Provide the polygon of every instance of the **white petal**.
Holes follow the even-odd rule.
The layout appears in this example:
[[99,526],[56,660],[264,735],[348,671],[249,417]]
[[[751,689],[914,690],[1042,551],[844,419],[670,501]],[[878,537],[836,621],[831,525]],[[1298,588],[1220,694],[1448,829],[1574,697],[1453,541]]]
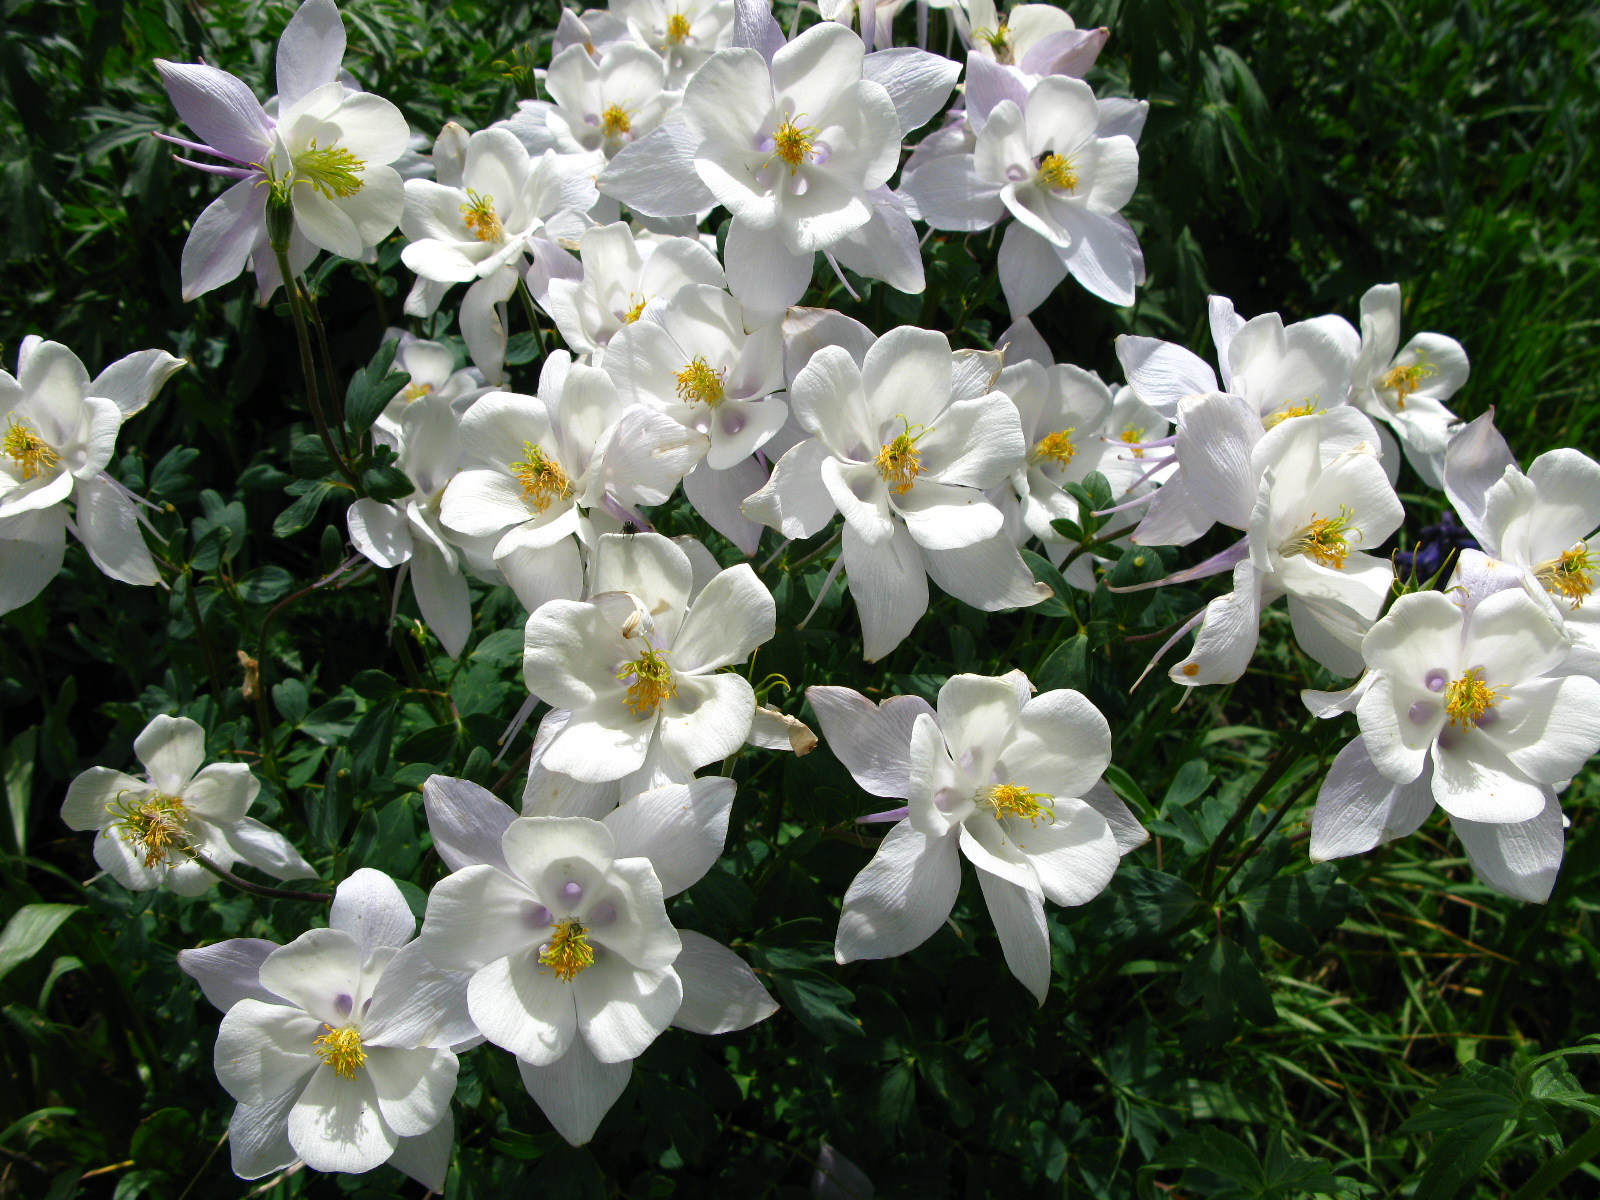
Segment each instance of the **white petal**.
[[[536,946],[493,962],[474,975],[468,989],[469,1006],[473,1020],[488,1040],[531,1063],[544,1066],[559,1059],[573,1042],[578,1027],[573,985],[560,979],[553,971],[538,962]],[[585,975],[598,968],[589,967]]]
[[1412,782],[1397,784],[1379,771],[1370,758],[1363,738],[1356,737],[1341,750],[1322,785],[1312,817],[1311,859],[1318,862],[1365,852],[1382,843],[1411,834],[1434,809],[1431,772],[1425,772]]
[[467,1008],[468,974],[442,971],[429,961],[420,942],[412,942],[400,949],[389,961],[373,989],[362,1029],[364,1039],[375,1045],[398,1048],[454,1046],[478,1035]]
[[874,546],[863,541],[850,524],[843,527],[841,553],[862,624],[864,658],[875,662],[895,648],[913,629],[927,607],[927,586],[923,555],[904,527],[897,524],[892,539]]
[[1007,880],[980,869],[978,877],[984,898],[999,937],[1008,967],[1042,1006],[1049,987],[1050,973],[1049,939],[1040,896]]
[[1482,824],[1451,817],[1452,827],[1461,840],[1475,873],[1493,889],[1514,898],[1542,904],[1548,900],[1563,857],[1564,831],[1561,811],[1553,792],[1547,792],[1545,807],[1539,815],[1525,822]]
[[447,1110],[444,1117],[427,1133],[417,1137],[400,1137],[388,1163],[436,1193],[443,1193],[455,1136],[453,1119]]
[[479,864],[506,869],[501,843],[502,835],[516,815],[511,808],[485,789],[466,780],[433,774],[422,786],[429,827],[436,851],[452,871]]
[[240,1179],[253,1180],[281,1170],[293,1164],[297,1156],[288,1140],[287,1121],[289,1112],[299,1097],[299,1090],[291,1090],[262,1105],[238,1105],[235,1109],[228,1128],[232,1169]]
[[721,854],[726,838],[729,814],[735,790],[732,779],[709,777],[644,791],[602,819],[614,836],[617,858],[648,857],[664,896],[673,896],[698,882]]
[[631,1075],[632,1061],[601,1063],[582,1039],[578,1038],[561,1058],[550,1064],[537,1066],[519,1059],[518,1066],[525,1087],[559,1134],[572,1145],[581,1146],[592,1138],[602,1119],[623,1092]]
[[716,1035],[746,1028],[771,1015],[778,1007],[744,961],[720,943],[693,931],[681,931],[682,951],[672,966],[682,982],[683,1002],[672,1022],[675,1026],[701,1034]]
[[299,1010],[280,1004],[271,1004],[247,997],[238,1001],[224,1014],[216,1041],[214,1063],[219,1083],[237,1100],[248,1105],[262,1105],[299,1088],[301,1081],[321,1063],[314,1050],[314,1041],[323,1031],[321,1023]]
[[203,729],[189,718],[160,715],[153,719],[134,741],[135,754],[148,771],[153,782],[160,791],[171,796],[179,795],[198,770],[205,757],[205,737]]
[[906,798],[909,794],[910,750],[912,726],[919,715],[934,715],[929,704],[917,696],[897,696],[875,704],[849,688],[819,685],[807,689],[806,696],[816,714],[829,750],[847,768],[860,786],[872,795],[890,798]]
[[259,970],[262,986],[298,1006],[316,1019],[337,1027],[347,1021],[358,990],[365,958],[354,938],[339,929],[311,929],[268,956]]
[[258,977],[260,965],[267,955],[278,948],[277,944],[263,939],[235,938],[197,949],[179,950],[177,957],[179,967],[198,982],[207,999],[225,1013],[241,1000],[252,999],[270,1004],[279,1003],[274,996],[260,985]]
[[744,744],[754,718],[755,700],[751,684],[740,675],[720,672],[711,675],[678,677],[676,694],[661,705],[660,737],[663,748],[692,770],[727,757]]
[[400,947],[411,941],[416,932],[416,920],[398,887],[389,876],[369,868],[360,868],[339,884],[328,917],[329,928],[344,932],[354,939],[364,962],[378,947]]
[[603,955],[573,981],[572,989],[577,1007],[577,1022],[583,1039],[601,1062],[629,1061],[642,1053],[671,1022],[681,1005],[683,992],[678,976],[670,967],[659,970],[637,970],[618,955]]
[[297,1154],[313,1169],[330,1172],[363,1173],[387,1161],[397,1145],[397,1135],[382,1118],[372,1079],[368,1072],[358,1071],[355,1077],[346,1079],[331,1069],[317,1070],[288,1117],[288,1137]]
[[547,916],[538,924],[533,923],[539,906],[532,892],[512,876],[491,866],[478,865],[462,868],[435,885],[429,896],[428,906],[419,939],[429,959],[443,970],[476,970],[534,944],[548,924]]
[[403,1049],[388,1047],[374,1047],[369,1051],[364,1067],[370,1077],[384,1123],[399,1136],[419,1137],[437,1125],[449,1111],[450,1100],[456,1085],[458,1066],[456,1055],[443,1048]]
[[879,846],[870,863],[855,877],[845,895],[836,942],[836,957],[840,964],[866,958],[885,958],[907,953],[931,937],[948,917],[960,885],[960,861],[954,837],[929,837],[914,830],[908,820],[895,825]]

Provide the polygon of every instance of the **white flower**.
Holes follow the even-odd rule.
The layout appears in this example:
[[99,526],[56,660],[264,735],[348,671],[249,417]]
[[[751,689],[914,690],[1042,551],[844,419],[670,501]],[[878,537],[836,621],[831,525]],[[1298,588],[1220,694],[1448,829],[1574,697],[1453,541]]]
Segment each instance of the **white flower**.
[[[0,432],[0,614],[30,602],[55,576],[61,567],[69,523],[99,569],[117,581],[139,585],[154,585],[160,577],[140,532],[131,493],[107,473],[121,422],[146,406],[166,380],[186,362],[157,349],[138,352],[113,363],[92,381],[81,361],[65,345],[28,335],[19,348],[18,377],[0,370],[0,409],[6,425]],[[74,501],[76,522],[69,522],[64,502]]]
[[356,260],[396,227],[404,201],[401,176],[388,165],[406,153],[410,130],[396,107],[380,97],[346,88],[337,77],[346,42],[343,24],[333,0],[306,0],[289,23],[279,44],[277,118],[269,116],[245,83],[227,72],[205,65],[155,61],[178,113],[203,144],[167,137],[166,141],[228,161],[230,166],[190,163],[203,170],[238,180],[198,217],[183,251],[182,272],[185,300],[231,282],[252,259],[264,303],[282,282],[265,223],[269,194],[286,198],[293,208],[294,228],[288,255],[291,271],[302,272],[319,249]]
[[241,860],[277,879],[311,878],[315,872],[286,838],[246,814],[261,785],[243,763],[217,763],[201,768],[205,755],[205,732],[193,720],[162,715],[154,718],[135,740],[134,752],[148,774],[143,780],[105,767],[93,767],[73,780],[62,807],[62,819],[72,829],[97,831],[94,848],[95,860],[122,885],[136,891],[164,886],[181,895],[196,895],[214,885],[217,879],[183,851],[195,849],[225,870]]
[[435,1191],[442,1190],[454,1136],[449,1104],[456,1085],[457,1059],[451,1047],[470,1041],[476,1033],[466,1012],[466,979],[434,968],[413,938],[416,922],[396,883],[380,872],[361,868],[339,885],[329,915],[329,928],[311,930],[284,947],[256,939],[238,939],[179,954],[179,964],[225,1012],[216,1042],[215,1067],[220,1083],[239,1102],[229,1126],[235,1174],[250,1180],[283,1169],[299,1159],[318,1171],[362,1173],[388,1161]]
[[1069,271],[1091,293],[1114,304],[1131,304],[1144,267],[1131,229],[1118,213],[1131,197],[1138,177],[1138,150],[1127,134],[1101,135],[1099,109],[1092,89],[1080,80],[1052,75],[1040,81],[1022,103],[1004,98],[984,115],[968,110],[977,138],[971,155],[949,154],[921,162],[901,183],[920,216],[934,228],[974,231],[990,228],[1009,214],[1015,218],[998,253],[1001,280],[1013,317],[1022,317],[1037,307]]
[[687,553],[659,534],[604,535],[596,552],[588,602],[553,600],[532,614],[526,626],[524,678],[533,695],[572,714],[544,751],[544,767],[593,784],[622,777],[640,768],[654,745],[685,773],[725,757],[744,745],[755,713],[754,691],[746,678],[720,669],[744,661],[775,633],[775,603],[747,563],[721,571],[689,602],[694,572]]
[[542,300],[572,353],[596,355],[622,329],[637,320],[650,300],[669,300],[687,283],[723,287],[726,278],[714,254],[692,238],[668,238],[656,243],[635,236],[635,231],[623,221],[586,229],[579,240],[582,280],[552,279]]
[[1443,403],[1466,383],[1470,366],[1465,352],[1456,340],[1437,333],[1418,333],[1400,349],[1401,300],[1399,285],[1390,284],[1371,287],[1361,298],[1361,346],[1352,371],[1351,403],[1392,430],[1416,472],[1430,488],[1442,488],[1444,451],[1458,419]]
[[581,45],[568,46],[555,54],[545,75],[545,86],[553,101],[520,100],[517,114],[495,127],[513,133],[535,154],[551,149],[565,156],[600,151],[608,159],[676,114],[679,94],[668,90],[667,62],[647,45],[619,40],[595,52]]
[[547,357],[537,397],[495,392],[478,399],[462,420],[463,469],[449,482],[440,504],[444,526],[462,537],[494,539],[494,560],[530,611],[551,599],[576,599],[583,590],[583,561],[579,543],[592,540],[586,524],[603,511],[615,530],[628,520],[644,523],[635,506],[664,503],[683,475],[704,452],[705,438],[660,413],[622,404],[610,377],[600,369],[572,362],[564,350]]
[[1109,38],[1108,28],[1078,29],[1069,14],[1052,4],[1018,4],[1001,16],[993,0],[965,0],[953,6],[956,12],[964,12],[967,27],[961,32],[972,53],[969,58],[981,58],[1013,70],[1030,86],[1046,75],[1069,75],[1081,78],[1092,65]]
[[459,413],[488,388],[482,372],[473,367],[456,370],[456,353],[441,343],[419,339],[408,333],[402,333],[393,366],[408,375],[411,381],[386,407],[374,423],[387,439],[398,445],[401,435],[401,418],[410,403],[425,396],[434,396],[447,402]]
[[1019,671],[1001,678],[956,674],[939,691],[937,712],[917,697],[896,697],[876,706],[848,688],[812,687],[806,691],[828,744],[865,790],[877,796],[908,799],[907,809],[846,893],[835,949],[839,962],[896,956],[919,946],[946,921],[961,882],[958,850],[974,864],[1010,970],[1042,1003],[1049,984],[1049,941],[1041,902],[1082,905],[1104,890],[1122,854],[1148,839],[1142,827],[1099,779],[1110,760],[1110,732],[1104,717],[1083,695],[1065,688],[1030,697],[1031,686]]
[[735,6],[732,0],[613,0],[616,14],[624,19],[635,38],[661,55],[667,66],[667,87],[679,91],[714,51],[728,47],[732,38]]
[[859,362],[840,346],[823,346],[794,378],[789,401],[798,423],[811,435],[779,459],[769,483],[744,503],[744,513],[794,538],[813,537],[838,511],[844,518],[841,559],[862,619],[865,658],[876,661],[902,641],[927,607],[927,576],[961,600],[989,610],[1030,605],[1047,597],[1048,590],[1035,583],[1003,528],[1003,515],[983,495],[1024,463],[1026,451],[1015,406],[1002,394],[989,390],[995,378],[995,356],[951,352],[944,334],[902,326],[872,344]]
[[[643,792],[606,817],[602,827],[611,835],[614,860],[650,863],[662,897],[670,897],[697,882],[716,860],[723,846],[735,786],[730,779],[714,777]],[[669,1023],[692,1032],[717,1035],[744,1028],[770,1015],[777,1008],[749,968],[727,948],[697,932],[675,931],[682,947],[669,969],[678,979],[683,998]],[[631,1075],[631,1059],[601,1060],[583,1021],[583,1036],[572,1036],[565,1054],[542,1066],[519,1058],[519,1070],[529,1091],[561,1135],[574,1144],[587,1142]],[[515,876],[503,839],[517,819],[511,809],[482,788],[462,780],[433,775],[422,788],[435,849],[454,872],[481,867]],[[583,976],[604,969],[606,931],[593,931],[595,962],[571,981],[572,1002],[577,1005]],[[460,920],[477,921],[467,938],[482,939],[493,912],[459,912]],[[506,884],[483,880],[484,892],[508,890]],[[594,822],[578,822],[573,828],[592,835]],[[581,896],[571,903],[583,904],[596,898]],[[592,920],[599,905],[586,908]]]

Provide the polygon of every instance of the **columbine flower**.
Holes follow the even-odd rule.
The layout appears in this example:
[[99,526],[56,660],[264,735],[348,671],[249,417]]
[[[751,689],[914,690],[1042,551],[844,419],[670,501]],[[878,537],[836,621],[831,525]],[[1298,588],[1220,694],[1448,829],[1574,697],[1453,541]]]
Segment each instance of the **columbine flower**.
[[745,502],[744,513],[795,538],[813,537],[838,511],[845,518],[841,556],[862,620],[865,658],[874,662],[903,641],[927,607],[927,576],[960,600],[989,610],[1030,605],[1046,598],[1003,531],[1003,515],[982,496],[1025,462],[1026,451],[1015,406],[1003,395],[989,390],[996,376],[994,355],[952,354],[944,334],[902,326],[870,345],[860,364],[839,345],[819,348],[794,379],[789,401],[798,423],[811,435],[779,459],[769,483]]
[[1102,714],[1081,694],[1064,688],[1030,697],[1031,686],[1019,671],[1001,678],[956,674],[939,691],[937,711],[915,697],[895,697],[876,706],[849,688],[813,687],[806,690],[828,745],[866,791],[878,796],[908,799],[908,806],[872,818],[898,821],[846,893],[835,949],[839,962],[906,954],[931,936],[947,919],[961,883],[958,849],[974,865],[1010,970],[1042,1003],[1050,982],[1049,943],[1041,901],[1082,905],[1104,890],[1122,854],[1148,839],[1141,826],[1099,779],[1110,760],[1110,730]]
[[[470,135],[458,185],[419,179],[406,180],[401,230],[411,240],[402,253],[403,262],[421,277],[438,283],[473,282],[460,306],[461,329],[474,362],[493,383],[501,381],[506,335],[495,306],[513,293],[528,255],[563,255],[556,238],[576,238],[584,227],[581,214],[594,204],[593,163],[586,157],[563,157],[550,150],[532,160],[523,144],[507,130],[490,128]],[[439,296],[431,291],[423,299],[436,304]]]
[[432,396],[443,400],[460,412],[488,388],[481,372],[473,367],[456,370],[456,353],[441,343],[419,339],[408,333],[402,333],[393,366],[408,375],[411,381],[389,404],[375,422],[376,427],[397,444],[401,437],[401,418],[411,403],[426,396]]
[[517,114],[496,126],[514,134],[535,154],[551,149],[565,156],[600,151],[607,160],[675,115],[679,93],[667,90],[667,62],[648,46],[624,41],[611,44],[598,53],[576,44],[556,52],[545,75],[545,87],[554,101],[522,100]]
[[1466,383],[1470,366],[1465,352],[1456,340],[1437,333],[1418,333],[1400,349],[1401,298],[1398,284],[1371,287],[1360,301],[1361,346],[1352,371],[1351,403],[1393,431],[1414,469],[1431,488],[1442,488],[1445,447],[1459,419],[1443,403]]
[[542,300],[572,353],[596,355],[621,330],[637,321],[651,300],[669,300],[688,283],[722,287],[726,279],[715,255],[693,238],[675,236],[656,243],[636,237],[632,226],[620,222],[586,229],[579,240],[582,280],[552,279]]
[[93,851],[98,864],[129,890],[149,890],[163,885],[180,895],[195,895],[214,885],[217,877],[200,866],[187,851],[198,851],[225,870],[241,860],[277,879],[311,878],[315,872],[286,838],[246,814],[261,785],[243,763],[217,763],[201,768],[205,755],[205,731],[193,720],[162,715],[155,717],[134,741],[135,754],[148,773],[143,780],[99,765],[78,776],[70,786],[61,811],[64,822],[75,830],[97,830]]
[[205,65],[155,60],[176,109],[201,143],[166,137],[179,146],[225,160],[229,167],[181,161],[237,181],[196,219],[182,256],[184,299],[192,299],[232,280],[252,260],[264,303],[282,282],[267,229],[268,198],[292,207],[294,233],[287,250],[291,271],[303,272],[318,248],[355,260],[395,229],[404,202],[401,176],[388,165],[406,153],[410,130],[396,107],[378,96],[349,90],[336,78],[346,42],[343,24],[331,0],[306,0],[289,23],[279,44],[277,118],[270,117],[245,83],[227,72]]
[[728,46],[732,38],[735,6],[732,0],[615,0],[615,14],[626,20],[635,38],[661,55],[667,65],[667,87],[679,91],[713,52]]
[[386,1161],[436,1191],[442,1191],[454,1134],[449,1105],[458,1074],[454,1047],[477,1036],[466,1011],[466,978],[436,969],[413,940],[417,924],[396,883],[381,873],[364,867],[339,884],[325,929],[313,929],[282,948],[260,939],[238,939],[178,953],[179,964],[225,1014],[216,1041],[215,1066],[219,1081],[238,1103],[229,1127],[235,1174],[250,1180],[286,1168],[298,1158],[318,1171],[362,1173]]
[[572,715],[544,751],[543,766],[585,782],[606,782],[638,770],[655,744],[684,773],[731,754],[745,743],[755,711],[754,691],[746,678],[720,669],[744,661],[775,632],[775,603],[747,563],[719,572],[689,604],[694,572],[688,554],[660,534],[605,535],[595,555],[588,602],[551,601],[532,614],[526,626],[524,677],[531,693]]
[[1050,4],[1018,4],[1001,16],[993,0],[967,0],[954,6],[954,11],[965,14],[967,28],[962,31],[973,57],[985,59],[1016,72],[1023,81],[1030,86],[1046,75],[1068,75],[1080,78],[1091,68],[1109,38],[1108,28],[1078,29],[1067,12]]
[[635,506],[664,503],[686,471],[704,454],[705,438],[656,411],[623,405],[609,376],[600,369],[571,362],[566,351],[551,353],[541,374],[539,398],[496,392],[478,399],[462,420],[463,469],[450,482],[440,503],[444,525],[462,537],[492,539],[494,560],[530,612],[550,599],[576,599],[583,590],[583,562],[578,541],[591,541],[585,527],[590,510],[607,515],[612,530],[628,519],[644,523]]
[[934,157],[908,172],[901,185],[920,217],[935,228],[974,231],[990,228],[1009,214],[1014,217],[999,251],[1000,277],[1013,317],[1026,316],[1070,273],[1090,292],[1114,304],[1131,304],[1144,269],[1131,228],[1117,213],[1130,198],[1137,181],[1139,151],[1127,134],[1101,136],[1099,111],[1093,91],[1079,79],[1049,75],[1021,100],[1002,99],[986,112],[969,107],[969,121],[977,132],[973,153]]
[[[699,881],[723,848],[734,787],[730,779],[712,777],[642,792],[608,815],[601,826],[611,837],[614,865],[648,863],[662,897],[670,897]],[[608,1039],[605,1026],[583,1016],[607,969],[621,966],[606,960],[608,940],[618,939],[621,909],[613,896],[610,924],[583,934],[595,952],[595,963],[568,983],[572,1000],[558,994],[553,1009],[576,1004],[581,1035],[571,1037],[565,1053],[543,1066],[520,1058],[518,1065],[526,1087],[559,1132],[572,1144],[586,1143],[631,1076],[631,1057],[613,1061],[597,1057],[595,1041]],[[487,791],[464,780],[432,776],[423,789],[434,846],[459,879],[469,870],[498,871],[504,880],[477,879],[454,885],[456,902],[481,887],[484,895],[515,896],[524,860],[506,849],[506,834],[517,823],[515,812]],[[692,1032],[717,1035],[744,1028],[770,1015],[777,1008],[749,968],[729,949],[697,932],[674,931],[682,946],[669,971],[678,978],[683,998],[669,1023]],[[441,898],[437,916],[430,902],[429,917],[446,934],[464,920],[473,924],[463,944],[482,948],[495,912],[464,909]],[[605,897],[591,893],[568,898],[564,884],[557,889],[565,907],[583,906],[590,919],[606,920]],[[550,934],[529,926],[527,908],[515,912],[513,928],[546,945]],[[470,962],[516,945],[513,938],[500,945],[466,951]],[[594,835],[595,823],[580,821],[554,827]],[[666,942],[659,922],[648,921],[649,934]],[[617,1007],[641,1004],[632,995]],[[646,897],[642,908],[649,911],[656,902]],[[594,885],[580,877],[579,889]],[[636,868],[628,878],[644,878]]]
[[[121,422],[146,406],[168,378],[186,363],[160,350],[140,351],[115,362],[92,381],[79,358],[63,345],[29,335],[19,347],[18,377],[0,370],[0,409],[6,425],[0,432],[0,614],[30,602],[58,574],[64,555],[66,531],[70,524],[97,567],[113,579],[136,585],[154,585],[160,578],[139,530],[132,494],[107,473]],[[74,501],[76,523],[69,522],[64,502]]]

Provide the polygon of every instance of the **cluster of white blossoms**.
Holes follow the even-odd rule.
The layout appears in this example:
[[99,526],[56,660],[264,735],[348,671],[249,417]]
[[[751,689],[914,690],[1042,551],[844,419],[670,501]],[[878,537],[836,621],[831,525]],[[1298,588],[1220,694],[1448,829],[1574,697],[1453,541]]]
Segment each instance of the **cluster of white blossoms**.
[[[1387,284],[1361,298],[1359,330],[1341,317],[1244,319],[1220,296],[1209,310],[1217,364],[1156,338],[1119,338],[1125,387],[1058,362],[1028,317],[1070,274],[1094,297],[1128,305],[1144,275],[1137,237],[1120,212],[1136,188],[1143,102],[1098,96],[1082,78],[1107,40],[1049,5],[948,5],[966,62],[890,43],[897,3],[823,3],[823,20],[787,38],[763,0],[629,0],[561,18],[541,99],[476,132],[451,122],[421,158],[399,111],[341,71],[346,32],[332,0],[305,0],[279,42],[274,101],[214,66],[158,63],[194,150],[232,184],[196,220],[181,264],[186,297],[223,287],[251,265],[263,302],[322,251],[361,260],[399,228],[414,283],[404,310],[441,335],[451,286],[468,365],[447,344],[393,331],[406,384],[371,429],[414,490],[350,503],[347,531],[359,554],[410,579],[423,618],[452,658],[473,634],[471,579],[510,587],[526,608],[523,719],[544,703],[519,814],[477,785],[435,775],[423,788],[434,848],[452,872],[429,893],[420,929],[395,883],[364,869],[339,884],[328,923],[285,946],[245,939],[184,953],[182,963],[224,1012],[216,1072],[239,1106],[231,1129],[235,1170],[252,1179],[299,1159],[320,1170],[364,1171],[386,1160],[439,1190],[451,1143],[456,1053],[482,1039],[515,1055],[525,1087],[567,1140],[585,1142],[626,1086],[632,1063],[669,1025],[716,1036],[760,1022],[777,1007],[734,951],[670,923],[666,900],[694,885],[725,850],[734,782],[704,772],[752,747],[806,753],[817,740],[738,672],[776,632],[776,602],[751,564],[723,568],[701,541],[656,534],[647,511],[676,495],[740,552],[837,531],[810,554],[837,552],[816,603],[845,575],[870,663],[908,639],[929,607],[928,583],[983,611],[1024,609],[1051,597],[1020,552],[1032,541],[1076,588],[1094,589],[1115,542],[1182,547],[1228,525],[1235,544],[1149,587],[1230,576],[1155,657],[1196,636],[1168,677],[1184,688],[1238,681],[1255,655],[1264,608],[1282,596],[1303,654],[1353,687],[1304,695],[1318,716],[1355,712],[1361,732],[1332,765],[1312,819],[1312,856],[1352,855],[1415,830],[1438,802],[1488,885],[1523,899],[1546,899],[1562,852],[1559,790],[1600,746],[1600,608],[1592,607],[1600,464],[1560,449],[1519,470],[1487,417],[1463,426],[1445,405],[1469,372],[1458,343],[1426,332],[1400,346],[1401,292]],[[864,820],[895,822],[845,896],[835,949],[840,962],[908,953],[945,923],[970,861],[1011,971],[1042,1003],[1052,974],[1044,904],[1083,905],[1147,834],[1105,783],[1113,731],[1081,693],[1035,688],[1018,672],[950,677],[934,704],[816,685],[806,692],[829,747],[867,793],[903,803]],[[128,494],[105,473],[120,426],[180,363],[153,349],[120,361],[93,381],[63,346],[25,341],[0,448],[0,609],[27,602],[57,572],[68,527],[107,574],[133,584],[159,581]],[[241,862],[284,880],[314,874],[286,840],[244,815],[259,786],[242,764],[202,766],[204,735],[192,720],[158,717],[135,744],[147,779],[96,767],[74,783],[62,816],[96,835],[95,858],[126,886],[195,893]],[[996,272],[1015,323],[987,350],[953,349],[945,332],[902,325],[879,335],[838,311],[798,306],[817,271],[919,293],[925,285],[917,221],[936,231],[1000,233]],[[1394,485],[1403,456],[1426,484],[1443,488],[1482,548],[1461,555],[1445,591],[1405,591],[1381,548],[1404,517]],[[509,391],[509,332],[542,311],[565,345],[546,351],[535,395]],[[1111,487],[1107,513],[1079,506],[1091,474]],[[1084,540],[1091,518],[1132,511],[1133,524]],[[730,217],[720,241],[700,226],[720,206]],[[902,144],[943,114],[903,161]]]

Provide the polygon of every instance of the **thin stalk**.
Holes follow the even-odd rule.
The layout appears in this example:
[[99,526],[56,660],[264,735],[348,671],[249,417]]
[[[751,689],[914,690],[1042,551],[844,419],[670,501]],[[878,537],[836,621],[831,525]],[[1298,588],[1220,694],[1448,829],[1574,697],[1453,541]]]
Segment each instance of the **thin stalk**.
[[1546,1161],[1528,1182],[1512,1195],[1511,1200],[1539,1200],[1549,1194],[1554,1187],[1600,1152],[1600,1122],[1598,1122],[1562,1153]]
[[185,567],[183,574],[186,607],[194,624],[211,685],[211,689],[220,717],[225,705],[225,695],[218,663],[209,633],[206,628],[194,592],[194,579],[192,571]]
[[342,398],[334,378],[331,355],[325,329],[317,305],[307,289],[301,284],[300,289],[311,326],[316,335],[322,369],[323,385],[326,389],[330,405],[333,410],[340,443],[346,454],[350,453]]
[[184,852],[200,866],[220,879],[248,893],[271,899],[282,899],[299,900],[318,903],[332,903],[332,894],[305,892],[256,884],[239,877],[208,858],[196,848],[188,847]]
[[1247,820],[1260,802],[1298,759],[1299,754],[1288,746],[1282,746],[1272,762],[1264,771],[1250,791],[1243,799],[1208,850],[1203,869],[1201,892],[1208,904],[1216,899],[1212,884],[1220,851],[1236,829]]
[[1063,572],[1080,556],[1096,544],[1110,543],[1133,532],[1138,525],[1130,525],[1117,530],[1109,534],[1102,535],[1098,534],[1081,543],[1071,551],[1058,569]]
[[519,275],[516,290],[538,349],[539,358],[542,362],[547,352],[542,333],[539,326],[537,310],[532,296],[524,280]]
[[821,546],[798,560],[785,566],[786,571],[791,572],[801,569],[824,555],[842,540],[842,527]]
[[326,419],[318,385],[305,312],[302,307],[302,297],[289,267],[287,247],[275,250],[276,256],[288,298],[314,423],[326,449],[340,471],[360,495],[359,482],[335,443]]
[[[437,724],[447,723],[447,716],[438,706],[435,695],[436,689],[429,689],[412,655],[406,632],[402,630],[393,639],[401,659],[403,668],[413,690],[420,694],[423,703]],[[384,593],[384,601],[388,612],[393,613],[396,607],[396,597],[392,582],[386,572],[380,570],[377,574]],[[394,626],[391,621],[390,634],[395,634]]]
[[1323,776],[1323,772],[1319,769],[1310,774],[1306,781],[1292,791],[1279,806],[1267,824],[1224,875],[1217,885],[1216,891],[1219,895],[1238,871],[1251,859],[1281,822],[1288,810],[1306,794]]

